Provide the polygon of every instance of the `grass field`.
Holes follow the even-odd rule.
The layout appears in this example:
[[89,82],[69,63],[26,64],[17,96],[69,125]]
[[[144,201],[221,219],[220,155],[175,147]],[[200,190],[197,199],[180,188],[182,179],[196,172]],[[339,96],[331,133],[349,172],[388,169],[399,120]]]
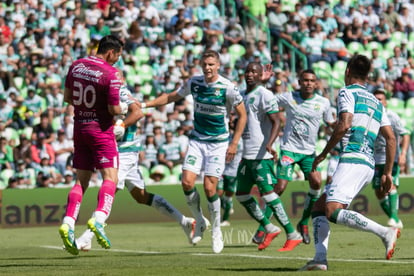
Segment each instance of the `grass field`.
[[[79,256],[72,256],[63,250],[57,227],[48,227],[5,229],[0,229],[0,275],[174,275],[275,275],[295,275],[302,273],[314,275],[319,272],[297,272],[296,270],[312,258],[314,250],[313,245],[301,245],[291,252],[276,252],[282,246],[285,240],[284,234],[274,240],[270,247],[261,252],[257,251],[257,247],[249,241],[256,228],[256,223],[249,220],[232,221],[232,226],[223,228],[225,247],[221,254],[213,254],[210,245],[210,233],[206,232],[203,240],[196,246],[190,246],[180,226],[173,223],[112,224],[107,227],[107,233],[111,240],[113,247],[109,250],[100,249],[94,240],[92,251],[81,252]],[[399,240],[394,258],[389,261],[384,259],[385,249],[380,239],[372,234],[361,232],[341,226],[332,225],[332,229],[329,254],[329,271],[323,275],[414,275],[414,217],[410,214],[401,216],[405,227]],[[385,216],[372,217],[383,224],[386,220]],[[79,224],[76,235],[80,235],[85,226]]]

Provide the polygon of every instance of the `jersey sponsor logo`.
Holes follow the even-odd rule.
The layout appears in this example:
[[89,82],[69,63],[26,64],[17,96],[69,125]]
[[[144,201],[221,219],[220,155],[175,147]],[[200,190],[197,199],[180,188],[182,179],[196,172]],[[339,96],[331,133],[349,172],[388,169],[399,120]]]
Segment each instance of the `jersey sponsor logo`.
[[105,163],[109,163],[110,162],[109,159],[105,158],[107,157],[102,157],[99,162],[101,164]]
[[294,161],[291,157],[287,156],[284,155],[281,160],[282,167],[283,166],[287,166],[291,165]]

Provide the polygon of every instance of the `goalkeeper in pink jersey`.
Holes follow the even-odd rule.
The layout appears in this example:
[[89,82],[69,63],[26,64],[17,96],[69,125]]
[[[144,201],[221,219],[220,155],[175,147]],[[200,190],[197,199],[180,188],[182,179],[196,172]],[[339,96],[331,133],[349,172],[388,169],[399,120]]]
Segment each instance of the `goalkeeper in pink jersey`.
[[92,173],[95,169],[99,170],[103,178],[103,182],[98,194],[98,200],[97,207],[91,219],[88,220],[87,226],[96,236],[99,244],[106,249],[110,248],[111,244],[104,231],[105,222],[110,213],[118,180],[118,152],[113,129],[113,116],[126,113],[127,105],[120,105],[119,90],[122,83],[117,69],[112,66],[119,58],[123,50],[123,44],[117,37],[109,35],[104,37],[100,40],[96,55],[80,59],[74,62],[69,69],[66,80],[64,98],[65,102],[74,106],[74,149],[73,167],[77,169],[77,182],[69,192],[65,216],[59,230],[62,240],[67,251],[75,256],[79,253],[75,240],[74,230],[83,196],[88,186]]

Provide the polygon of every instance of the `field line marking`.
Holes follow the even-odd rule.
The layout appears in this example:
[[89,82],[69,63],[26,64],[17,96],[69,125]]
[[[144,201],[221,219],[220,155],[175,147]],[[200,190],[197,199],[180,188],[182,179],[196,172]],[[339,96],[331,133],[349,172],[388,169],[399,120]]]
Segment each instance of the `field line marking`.
[[[226,256],[231,257],[235,257],[254,258],[261,259],[298,260],[308,261],[312,258],[302,257],[294,257],[272,256],[261,255],[245,254],[241,254],[223,253],[219,254],[211,253],[190,253],[186,252],[182,253],[178,252],[168,252],[146,251],[133,250],[117,249],[112,248],[109,250],[105,249],[101,249],[92,249],[89,251],[102,251],[111,252],[109,251],[125,253],[150,254],[154,255],[170,253],[171,254],[181,254],[197,256],[215,256],[220,257]],[[362,259],[354,259],[332,258],[328,261],[343,262],[361,262],[394,264],[414,264],[414,260],[404,260],[406,261],[398,260],[384,260]],[[43,248],[52,249],[63,250],[63,248],[58,246],[51,246],[45,245],[39,247]]]

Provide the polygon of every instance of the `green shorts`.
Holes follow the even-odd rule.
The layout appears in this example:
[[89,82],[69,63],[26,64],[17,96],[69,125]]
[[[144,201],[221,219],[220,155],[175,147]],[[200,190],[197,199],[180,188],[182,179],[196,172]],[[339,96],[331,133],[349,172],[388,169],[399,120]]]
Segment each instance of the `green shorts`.
[[273,187],[276,182],[276,178],[274,170],[274,161],[269,159],[263,160],[250,160],[242,159],[238,169],[237,178],[238,185],[237,186],[237,191],[244,194],[250,193],[252,188],[255,183],[258,187],[260,194],[263,194],[268,192],[273,191]]
[[294,167],[297,163],[304,174],[306,180],[309,174],[312,170],[312,165],[315,158],[315,154],[308,155],[281,150],[279,159],[277,167],[277,178],[286,180],[290,181],[293,179]]
[[220,190],[227,191],[235,193],[237,188],[237,177],[223,175],[222,179],[219,182],[217,188],[217,190]]
[[[373,189],[380,189],[381,185],[381,177],[382,177],[385,165],[375,165],[375,169],[374,176],[372,181],[372,185]],[[397,188],[399,185],[399,179],[400,169],[399,165],[395,163],[392,170],[393,183]]]

